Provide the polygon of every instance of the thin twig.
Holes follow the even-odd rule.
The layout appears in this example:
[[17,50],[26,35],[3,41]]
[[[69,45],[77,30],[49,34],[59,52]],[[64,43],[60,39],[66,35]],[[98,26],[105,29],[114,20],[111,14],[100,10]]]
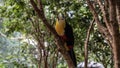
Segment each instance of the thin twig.
[[93,19],[91,23],[87,32],[87,36],[84,47],[85,49],[85,66],[83,67],[87,68],[88,60],[88,45],[90,34],[93,24],[95,21],[95,19]]

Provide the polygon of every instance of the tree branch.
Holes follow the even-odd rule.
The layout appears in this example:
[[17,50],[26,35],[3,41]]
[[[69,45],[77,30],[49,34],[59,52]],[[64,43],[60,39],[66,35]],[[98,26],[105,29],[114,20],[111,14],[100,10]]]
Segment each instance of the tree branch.
[[[43,23],[45,24],[45,26],[47,26],[47,27],[54,34],[55,37],[58,38],[58,35],[57,33],[53,27],[51,27],[51,25],[48,23],[47,19],[45,18],[44,13],[43,13],[44,12],[42,8],[41,9],[38,9],[37,5],[35,3],[33,0],[30,0],[31,4],[32,4],[32,6],[33,6],[34,10],[36,11],[39,17],[39,16]],[[41,2],[40,0],[39,1]],[[42,6],[39,6],[42,7]],[[41,5],[40,3],[39,3]],[[42,12],[43,11],[43,12]]]
[[87,3],[92,13],[97,24],[98,28],[102,35],[103,34],[104,34],[107,40],[107,37],[109,41],[112,42],[111,40],[112,40],[111,36],[106,27],[103,26],[99,20],[98,15],[98,14],[95,10],[95,9],[91,3],[90,0],[87,0]]
[[119,26],[120,29],[120,0],[117,0],[116,3],[117,3],[116,8],[117,14],[117,18]]
[[108,1],[109,3],[109,9],[110,13],[109,11],[110,16],[109,19],[110,17],[110,22],[114,23],[112,22],[116,20],[116,9],[115,8],[116,0],[110,0]]
[[109,21],[107,13],[108,13],[105,9],[105,8],[102,4],[101,0],[97,0],[97,1],[100,6],[103,16],[103,18],[105,22],[107,28],[111,36],[112,33],[110,29],[111,27],[111,23]]
[[117,14],[117,18],[119,26],[120,29],[120,0],[117,0],[116,3],[117,3],[116,8]]
[[41,11],[44,15],[43,6],[41,0],[37,0],[40,12]]
[[45,17],[43,9],[41,0],[38,0],[40,9],[38,8],[36,3],[32,0],[30,0],[31,3],[34,9],[37,13],[39,17],[48,29],[51,33],[53,33],[54,36],[57,43],[57,47],[58,47],[60,52],[63,56],[67,63],[69,68],[75,68],[74,64],[73,64],[72,60],[69,55],[64,46],[63,47],[64,43],[59,36],[53,27],[50,25]]
[[35,34],[34,32],[35,37],[38,42],[38,46],[40,46],[43,50],[45,48],[40,39],[40,30],[38,20],[37,22],[32,20],[30,17],[31,24],[32,22],[33,27]]
[[95,20],[94,18],[93,21],[91,23],[87,32],[87,37],[84,45],[85,51],[85,66],[83,67],[87,68],[88,60],[88,45],[90,34],[91,29]]
[[105,1],[104,6],[105,4],[105,9],[108,9],[108,4],[109,6],[108,0],[103,0]]

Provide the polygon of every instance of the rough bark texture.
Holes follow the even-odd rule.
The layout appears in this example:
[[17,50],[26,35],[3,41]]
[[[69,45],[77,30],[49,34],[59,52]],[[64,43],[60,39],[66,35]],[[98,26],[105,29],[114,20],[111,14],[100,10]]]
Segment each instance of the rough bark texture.
[[99,16],[97,13],[95,8],[90,0],[87,0],[87,3],[92,13],[94,18],[95,18],[96,23],[101,34],[104,34],[105,37],[104,38],[110,43],[108,44],[112,46],[113,57],[114,61],[114,67],[116,68],[120,68],[120,48],[119,50],[120,46],[120,29],[119,31],[120,27],[120,0],[103,0],[105,1],[100,0],[96,0],[97,5],[98,4],[102,14],[103,20],[105,24],[105,26],[102,25],[98,16]]
[[117,0],[109,0],[109,5],[110,11],[109,15],[110,13],[110,21],[112,24],[111,28],[112,26],[111,31],[112,29],[112,39],[113,37],[112,42],[113,51],[114,57],[113,55],[114,59],[114,67],[116,68],[120,68],[120,48],[119,50],[120,46],[120,39],[119,28],[117,16],[116,10]]
[[116,6],[117,15],[119,27],[120,27],[120,0],[116,0],[117,5]]
[[[30,0],[31,3],[34,9],[37,13],[40,19],[42,20],[43,24],[45,24],[45,25],[51,33],[53,33],[54,36],[57,44],[57,48],[58,46],[59,51],[63,56],[67,63],[69,68],[75,68],[75,67],[68,53],[64,47],[63,45],[64,43],[58,35],[55,30],[48,22],[44,14],[44,12],[41,0],[37,0],[38,4],[38,5],[33,1],[35,0]],[[40,7],[37,7],[38,6]]]

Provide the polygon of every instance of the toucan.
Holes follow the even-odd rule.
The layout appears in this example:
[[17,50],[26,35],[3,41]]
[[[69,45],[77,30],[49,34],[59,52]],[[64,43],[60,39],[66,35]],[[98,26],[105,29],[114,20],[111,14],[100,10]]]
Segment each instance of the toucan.
[[70,24],[68,24],[65,20],[65,18],[63,14],[60,14],[57,18],[56,20],[55,29],[57,33],[62,39],[63,41],[64,39],[65,44],[64,45],[65,49],[69,52],[68,53],[70,56],[76,68],[77,66],[77,64],[75,54],[73,49],[74,45],[74,39],[73,30]]

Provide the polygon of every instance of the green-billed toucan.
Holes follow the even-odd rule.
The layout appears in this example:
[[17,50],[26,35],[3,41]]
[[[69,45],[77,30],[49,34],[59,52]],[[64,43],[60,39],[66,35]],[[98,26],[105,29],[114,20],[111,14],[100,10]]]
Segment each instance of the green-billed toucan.
[[77,66],[77,64],[75,54],[73,49],[74,45],[74,39],[73,30],[71,26],[66,22],[64,17],[61,13],[61,15],[59,15],[56,21],[55,28],[55,29],[57,33],[62,39],[63,41],[64,39],[65,44],[66,45],[64,45],[70,56],[75,66]]

